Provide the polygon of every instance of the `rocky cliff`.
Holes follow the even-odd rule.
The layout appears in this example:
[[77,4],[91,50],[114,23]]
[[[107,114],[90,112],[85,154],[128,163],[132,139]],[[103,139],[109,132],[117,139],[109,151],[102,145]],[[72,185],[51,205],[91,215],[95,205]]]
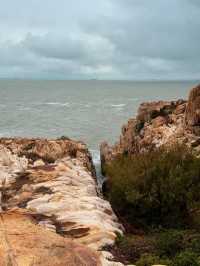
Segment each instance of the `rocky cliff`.
[[101,248],[105,245],[114,243],[117,231],[122,233],[122,229],[109,203],[98,196],[94,169],[90,154],[83,143],[65,139],[49,140],[45,139],[7,138],[2,138],[0,141],[0,265],[4,266],[7,265],[31,266],[36,265],[61,265],[76,266],[115,265],[115,263],[110,262],[105,259],[105,252],[101,252]]
[[122,126],[122,131],[119,142],[113,146],[109,146],[108,142],[103,142],[100,148],[101,152],[102,170],[104,170],[105,165],[121,154],[132,154],[149,150],[151,150],[163,145],[167,145],[179,142],[180,143],[184,143],[193,148],[195,152],[200,153],[200,85],[191,90],[188,101],[183,100],[171,101],[163,101],[142,103],[139,108],[136,118],[131,118],[126,125]]

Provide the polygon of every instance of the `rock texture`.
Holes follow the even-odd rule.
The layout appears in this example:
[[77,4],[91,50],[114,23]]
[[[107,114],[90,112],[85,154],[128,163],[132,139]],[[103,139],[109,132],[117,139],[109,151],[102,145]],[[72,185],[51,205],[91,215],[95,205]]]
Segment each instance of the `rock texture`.
[[200,120],[200,84],[199,86],[193,89],[190,94],[186,110],[185,117],[185,121],[187,126],[195,133],[199,135],[200,134],[199,130]]
[[50,266],[48,265],[57,266],[86,266],[84,265],[93,266],[100,266],[101,264],[98,254],[83,246],[78,244],[71,240],[66,239],[53,232],[45,230],[42,226],[37,226],[37,222],[29,213],[17,211],[11,211],[0,214],[0,266],[5,266],[9,265],[16,266],[29,266],[27,265],[36,266]]
[[[13,265],[27,266],[32,265],[89,265],[111,265],[101,252],[96,253],[105,245],[113,244],[116,236],[116,232],[122,232],[122,228],[111,208],[110,204],[98,195],[94,169],[90,155],[86,147],[83,143],[64,139],[55,140],[15,138],[11,139],[4,138],[0,140],[0,185],[1,233],[5,235],[1,238],[0,250],[0,254],[6,254],[4,260],[1,265],[9,265],[3,262],[12,260]],[[54,254],[54,257],[48,262],[48,254]],[[34,249],[33,254],[29,256],[32,247]],[[17,227],[13,226],[16,222]],[[25,235],[26,230],[27,238]]]
[[109,146],[107,142],[103,142],[100,147],[101,153],[102,169],[104,170],[106,164],[121,154],[132,154],[149,150],[154,149],[160,146],[180,142],[178,143],[183,143],[194,148],[195,152],[200,153],[200,85],[191,90],[188,101],[183,100],[171,101],[163,101],[146,103],[142,103],[139,108],[136,118],[131,118],[126,125],[123,126],[119,142],[113,146]]

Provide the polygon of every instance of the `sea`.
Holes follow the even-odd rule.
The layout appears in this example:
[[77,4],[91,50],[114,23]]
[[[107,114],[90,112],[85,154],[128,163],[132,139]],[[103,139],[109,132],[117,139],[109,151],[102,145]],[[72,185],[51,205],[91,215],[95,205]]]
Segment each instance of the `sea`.
[[187,98],[190,89],[199,83],[198,81],[120,81],[80,80],[76,81],[52,80],[0,80],[0,137],[20,136],[33,137],[42,137],[55,138],[63,136],[83,141],[87,144],[93,156],[93,158],[98,170],[100,160],[99,149],[99,144],[105,140],[112,144],[117,141],[123,124],[131,117],[135,116],[140,103],[148,101],[167,100],[173,100],[181,98]]

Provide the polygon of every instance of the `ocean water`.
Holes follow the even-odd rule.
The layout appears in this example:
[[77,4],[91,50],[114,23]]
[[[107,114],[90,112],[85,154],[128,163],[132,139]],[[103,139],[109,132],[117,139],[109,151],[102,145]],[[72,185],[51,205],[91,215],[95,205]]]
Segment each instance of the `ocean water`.
[[106,140],[113,144],[117,140],[120,133],[121,127],[130,117],[134,116],[140,103],[145,101],[162,100],[171,100],[181,98],[186,98],[191,87],[195,86],[198,82],[194,81],[186,82],[143,82],[121,81],[99,81],[95,80],[87,81],[42,81],[20,80],[0,80],[0,136],[55,137],[59,137],[63,135],[86,142],[92,152],[94,161],[99,163],[99,154],[98,149],[100,142]]

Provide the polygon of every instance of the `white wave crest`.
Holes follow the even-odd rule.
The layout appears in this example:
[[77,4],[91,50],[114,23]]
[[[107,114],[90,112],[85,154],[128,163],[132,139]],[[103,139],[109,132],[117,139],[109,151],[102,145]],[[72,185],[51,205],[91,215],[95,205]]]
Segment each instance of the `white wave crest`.
[[42,104],[47,105],[51,105],[64,106],[70,106],[70,103],[66,102],[65,103],[57,102],[47,102]]
[[127,105],[125,104],[111,104],[111,107],[120,108],[122,108]]

